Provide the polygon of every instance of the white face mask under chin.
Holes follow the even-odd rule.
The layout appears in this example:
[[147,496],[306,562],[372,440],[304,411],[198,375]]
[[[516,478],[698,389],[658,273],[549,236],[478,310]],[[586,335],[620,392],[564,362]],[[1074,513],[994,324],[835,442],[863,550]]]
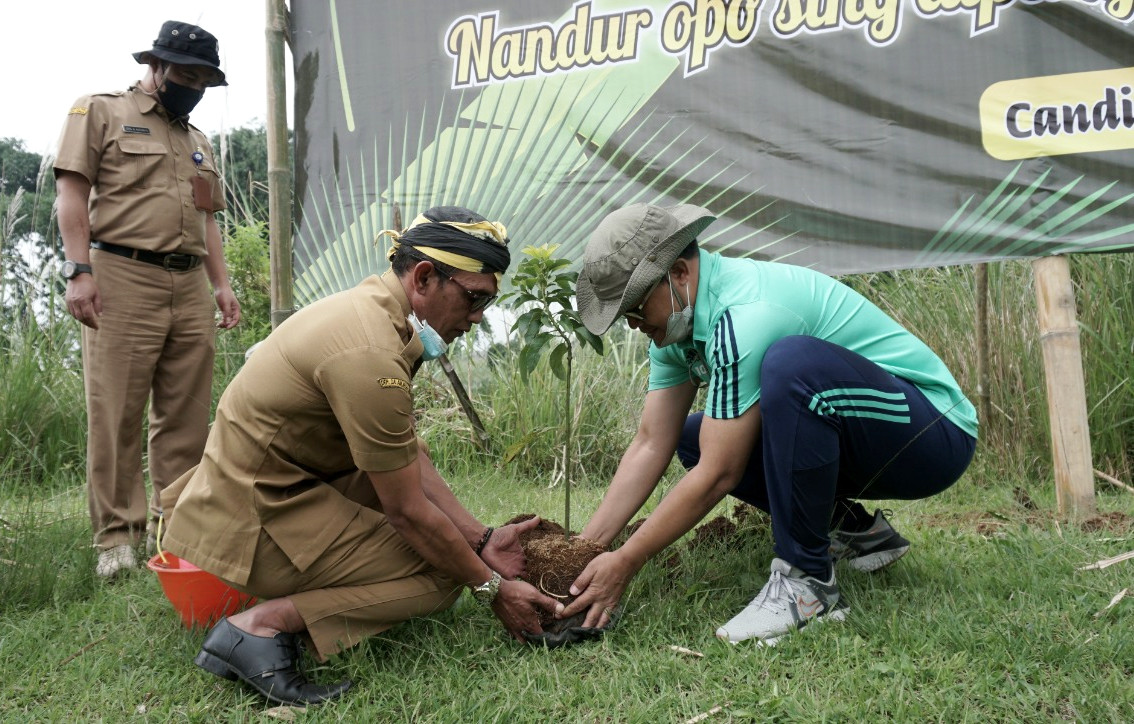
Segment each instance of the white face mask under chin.
[[423,349],[422,360],[427,361],[434,360],[446,353],[447,345],[442,337],[425,321],[419,320],[415,313],[411,313],[407,318],[414,330],[422,341]]
[[670,289],[671,313],[667,320],[665,337],[657,344],[658,348],[685,341],[691,337],[693,326],[693,307],[688,304],[689,296],[689,287],[687,282],[685,286],[685,299],[682,310],[677,310],[673,300],[677,293],[673,290],[672,278],[667,274]]

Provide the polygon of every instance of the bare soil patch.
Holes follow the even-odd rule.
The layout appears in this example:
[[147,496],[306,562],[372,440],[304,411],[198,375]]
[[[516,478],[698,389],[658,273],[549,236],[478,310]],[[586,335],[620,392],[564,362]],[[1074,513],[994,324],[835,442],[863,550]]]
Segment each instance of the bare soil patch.
[[1081,529],[1087,532],[1102,531],[1116,534],[1129,533],[1134,525],[1131,516],[1121,511],[1113,511],[1104,513],[1100,513],[1085,520],[1081,523]]

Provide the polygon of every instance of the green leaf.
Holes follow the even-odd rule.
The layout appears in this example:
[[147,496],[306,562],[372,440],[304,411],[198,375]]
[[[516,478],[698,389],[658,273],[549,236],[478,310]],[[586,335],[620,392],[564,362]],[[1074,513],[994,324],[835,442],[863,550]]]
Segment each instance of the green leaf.
[[523,341],[524,345],[534,347],[541,351],[543,350],[551,336],[549,333],[542,331],[541,327],[537,326],[529,326],[523,337]]
[[[543,322],[542,309],[536,308],[527,311],[519,316],[512,326],[512,330],[518,333],[522,338],[526,339],[532,331],[538,332],[539,329]],[[536,329],[529,331],[533,324]]]
[[567,371],[564,365],[563,359],[570,348],[570,342],[563,342],[553,349],[549,357],[549,361],[553,374],[562,381],[567,381]]
[[518,359],[518,363],[523,381],[526,383],[531,373],[537,365],[542,354],[542,346],[525,345],[520,352]]
[[602,339],[592,333],[583,326],[574,329],[575,336],[582,342],[589,345],[600,355],[604,355],[605,351]]

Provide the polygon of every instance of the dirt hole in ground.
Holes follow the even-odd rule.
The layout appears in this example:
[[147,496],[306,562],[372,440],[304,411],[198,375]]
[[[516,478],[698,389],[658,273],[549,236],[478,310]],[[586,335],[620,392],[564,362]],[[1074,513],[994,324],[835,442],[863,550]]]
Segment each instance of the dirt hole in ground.
[[1132,518],[1128,514],[1118,511],[1110,511],[1097,514],[1082,521],[1081,528],[1087,532],[1101,531],[1118,534],[1131,532],[1132,526]]

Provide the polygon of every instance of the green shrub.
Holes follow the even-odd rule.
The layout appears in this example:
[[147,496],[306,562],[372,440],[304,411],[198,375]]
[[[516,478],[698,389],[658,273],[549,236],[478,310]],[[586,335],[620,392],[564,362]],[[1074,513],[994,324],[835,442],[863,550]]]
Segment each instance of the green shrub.
[[31,319],[8,326],[0,337],[0,484],[0,489],[10,492],[43,492],[73,481],[74,475],[85,475],[86,419],[82,377],[77,358],[75,332],[62,323],[42,328]]
[[265,338],[271,332],[270,307],[270,266],[267,228],[264,222],[250,221],[226,228],[225,259],[232,288],[241,306],[242,319],[238,326],[230,330],[218,330],[216,359],[214,369],[213,399],[214,409],[216,401],[243,364],[247,349]]

